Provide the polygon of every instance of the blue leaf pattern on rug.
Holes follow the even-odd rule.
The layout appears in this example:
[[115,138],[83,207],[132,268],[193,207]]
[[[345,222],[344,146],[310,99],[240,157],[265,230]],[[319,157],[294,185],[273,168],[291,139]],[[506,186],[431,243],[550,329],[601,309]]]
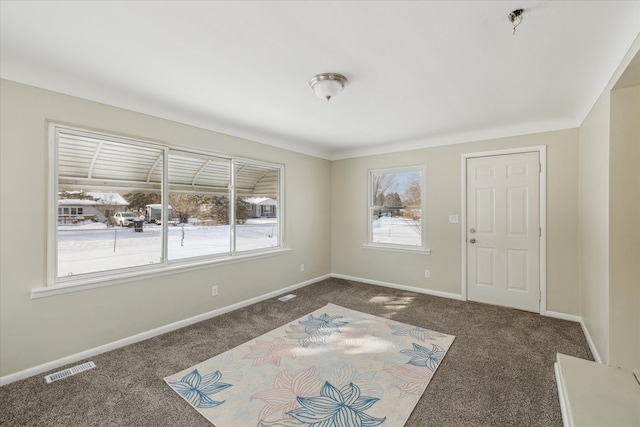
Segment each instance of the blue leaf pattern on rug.
[[325,313],[316,319],[313,315],[309,315],[307,320],[298,321],[300,324],[305,326],[305,332],[310,335],[320,334],[321,335],[330,335],[333,333],[340,333],[339,327],[346,325],[348,322],[337,320],[342,318],[344,316],[331,316]]
[[290,330],[286,332],[287,338],[297,340],[301,346],[307,348],[311,344],[322,345],[326,345],[329,338],[335,333],[341,333],[340,327],[349,324],[349,322],[341,321],[342,316],[331,316],[325,312],[317,318],[312,314],[305,320],[299,320],[297,324],[293,324],[289,325]]
[[416,343],[413,343],[414,350],[406,349],[401,351],[401,353],[413,358],[406,363],[417,366],[423,366],[434,372],[440,362],[445,354],[445,350],[441,347],[435,344],[432,344],[432,349],[430,350]]
[[216,356],[164,378],[166,383],[211,423],[220,427],[243,426],[276,427],[376,427],[404,425],[455,338],[414,325],[410,325],[352,310],[332,304],[327,305]]
[[298,397],[297,401],[301,407],[286,413],[309,427],[327,427],[331,426],[342,427],[372,427],[377,426],[384,422],[386,418],[375,418],[363,412],[373,406],[380,399],[373,397],[360,396],[360,389],[357,385],[350,383],[339,389],[326,381],[320,392],[320,396],[308,397]]
[[178,382],[169,382],[169,385],[188,401],[192,405],[197,408],[212,408],[222,404],[226,401],[218,401],[212,400],[209,396],[232,386],[231,384],[219,382],[222,377],[220,371],[213,372],[202,377],[196,368],[194,370],[186,375]]
[[446,335],[441,333],[420,327],[416,327],[400,323],[390,323],[389,327],[395,331],[392,335],[405,336],[410,336],[419,340],[424,341],[440,338],[446,337]]

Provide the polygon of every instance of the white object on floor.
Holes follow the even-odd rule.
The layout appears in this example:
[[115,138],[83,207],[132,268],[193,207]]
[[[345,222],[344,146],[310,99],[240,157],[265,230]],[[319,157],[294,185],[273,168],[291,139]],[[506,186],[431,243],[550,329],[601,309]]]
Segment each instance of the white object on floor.
[[597,426],[640,426],[640,387],[631,371],[621,369],[557,353],[557,361],[555,365],[556,379],[562,413],[564,427]]
[[277,299],[284,302],[296,297],[296,295],[292,294],[289,294],[287,295],[279,298]]
[[95,363],[92,361],[73,367],[51,374],[44,377],[47,383],[51,383],[58,380],[77,374],[96,367]]

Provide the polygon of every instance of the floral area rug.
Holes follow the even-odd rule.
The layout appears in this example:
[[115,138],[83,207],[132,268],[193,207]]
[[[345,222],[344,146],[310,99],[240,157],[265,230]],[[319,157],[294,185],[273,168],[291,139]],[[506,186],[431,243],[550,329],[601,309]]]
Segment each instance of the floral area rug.
[[167,384],[217,427],[256,426],[311,427],[403,426],[424,391],[455,337],[348,309],[332,304],[328,305],[291,323],[269,332],[249,342],[166,378]]

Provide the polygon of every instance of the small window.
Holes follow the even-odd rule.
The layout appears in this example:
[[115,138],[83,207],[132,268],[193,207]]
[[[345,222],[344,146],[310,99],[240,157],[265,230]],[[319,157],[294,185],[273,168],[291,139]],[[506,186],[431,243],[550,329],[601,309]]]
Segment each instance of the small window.
[[424,207],[424,168],[420,166],[411,167],[373,170],[369,172],[369,244],[382,246],[420,248],[424,247],[424,239],[423,235],[424,227],[423,215]]

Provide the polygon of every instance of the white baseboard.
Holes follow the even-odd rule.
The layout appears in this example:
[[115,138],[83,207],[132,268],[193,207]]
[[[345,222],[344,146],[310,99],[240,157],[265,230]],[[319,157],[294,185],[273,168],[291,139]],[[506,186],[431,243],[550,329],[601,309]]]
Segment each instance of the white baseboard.
[[100,346],[77,353],[21,371],[1,377],[0,378],[0,386],[1,386],[55,369],[59,367],[85,359],[128,345],[132,344],[169,332],[218,316],[249,305],[275,297],[294,290],[331,277],[330,273],[303,282],[224,307],[163,326]]
[[599,363],[603,363],[596,348],[594,343],[584,322],[581,316],[567,314],[549,311],[547,311],[541,314],[550,317],[577,322],[580,324],[588,344],[593,357],[595,361]]
[[426,289],[380,281],[345,275],[332,273],[331,277],[347,280],[355,281],[364,283],[374,285],[397,289],[441,297],[458,300],[465,301],[462,295],[445,292]]
[[586,338],[590,349],[595,361],[602,364],[603,362],[591,337],[588,329],[582,318],[579,320],[584,334]]
[[581,316],[567,314],[565,313],[550,311],[546,311],[542,313],[541,314],[541,315],[554,318],[565,320],[572,321],[580,323],[582,320]]
[[590,335],[589,331],[581,316],[567,314],[549,311],[547,311],[541,315],[543,315],[560,319],[578,322],[581,326],[583,332],[595,361],[599,363],[603,363],[601,358]]

